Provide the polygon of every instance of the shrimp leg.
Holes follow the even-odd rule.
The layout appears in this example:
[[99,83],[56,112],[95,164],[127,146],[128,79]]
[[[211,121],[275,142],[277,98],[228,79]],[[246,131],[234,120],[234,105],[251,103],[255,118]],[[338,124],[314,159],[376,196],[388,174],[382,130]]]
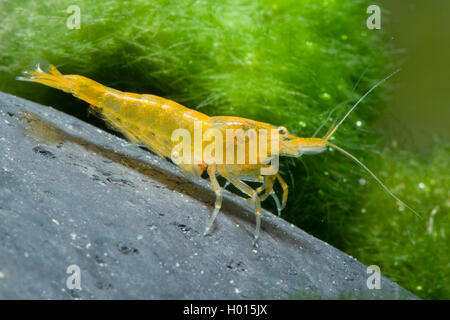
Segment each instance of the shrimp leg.
[[286,206],[287,201],[288,197],[288,186],[284,179],[283,179],[279,173],[276,176],[277,179],[280,184],[283,191],[282,198],[281,210],[280,211],[284,209]]
[[[278,174],[271,176],[266,176],[264,183],[256,191],[260,194],[264,189],[264,193],[260,196],[260,200],[262,201],[266,200],[269,195],[274,199],[277,208],[278,216],[280,216],[282,211],[285,207],[287,202],[288,194],[288,186],[280,174]],[[281,205],[278,198],[273,189],[273,184],[277,179],[283,189],[282,200]]]
[[250,196],[251,200],[254,204],[254,208],[256,219],[256,226],[254,236],[254,240],[253,245],[256,245],[257,241],[259,237],[261,221],[261,208],[260,199],[257,192],[237,177],[233,175],[224,172],[220,172],[221,175],[241,191],[249,196]]
[[271,175],[273,176],[265,176],[265,178],[264,182],[261,186],[256,189],[256,192],[259,194],[264,191],[264,192],[260,197],[261,202],[266,200],[269,195],[273,197],[277,210],[277,212],[278,216],[282,216],[281,215],[282,208],[279,200],[276,194],[273,189],[273,185],[276,179],[276,175]]
[[256,192],[259,194],[264,191],[264,193],[260,196],[260,200],[263,201],[270,195],[270,193],[273,189],[273,184],[276,178],[275,174],[271,176],[265,176],[264,178],[264,182],[261,186],[256,189]]
[[[264,176],[264,183],[256,189],[258,196],[261,192],[265,192],[260,195],[260,201],[262,202],[266,200],[269,195],[272,196],[276,206],[278,216],[281,216],[281,211],[285,208],[287,200],[288,194],[288,185],[278,173],[277,175],[269,176]],[[283,190],[282,204],[273,189],[273,185],[277,178]],[[227,179],[222,189],[225,189],[231,184]],[[251,199],[247,199],[250,200],[251,203]]]
[[211,185],[215,193],[216,197],[214,210],[212,215],[210,218],[206,228],[204,232],[204,236],[205,235],[209,234],[216,218],[221,208],[222,204],[223,194],[222,190],[223,190],[217,180],[216,175],[216,166],[214,165],[210,165],[207,169],[208,174],[210,178]]

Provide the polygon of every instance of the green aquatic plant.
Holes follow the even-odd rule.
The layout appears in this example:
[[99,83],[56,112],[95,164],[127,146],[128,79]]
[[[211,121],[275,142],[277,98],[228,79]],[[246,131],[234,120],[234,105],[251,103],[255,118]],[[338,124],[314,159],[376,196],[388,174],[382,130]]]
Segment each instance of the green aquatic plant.
[[370,188],[370,192],[366,191],[367,185],[361,186],[366,196],[364,200],[360,205],[359,213],[360,217],[356,223],[350,223],[348,227],[350,237],[354,242],[353,246],[349,247],[347,252],[359,258],[363,263],[379,265],[384,275],[407,288],[420,297],[432,299],[450,299],[450,293],[450,232],[450,178],[447,173],[450,172],[450,144],[438,140],[435,146],[420,156],[391,147],[383,149],[379,156],[383,160],[380,175],[404,199],[409,203],[421,208],[423,221],[412,221],[403,206],[394,207],[385,201],[385,195],[375,188]]

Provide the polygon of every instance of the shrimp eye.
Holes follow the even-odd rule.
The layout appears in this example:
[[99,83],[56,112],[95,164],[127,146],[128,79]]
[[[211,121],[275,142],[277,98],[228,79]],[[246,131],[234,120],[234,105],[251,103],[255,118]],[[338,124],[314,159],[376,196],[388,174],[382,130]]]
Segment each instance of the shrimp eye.
[[282,126],[281,126],[277,128],[278,133],[283,135],[286,134],[288,133],[286,132],[288,132],[286,128]]

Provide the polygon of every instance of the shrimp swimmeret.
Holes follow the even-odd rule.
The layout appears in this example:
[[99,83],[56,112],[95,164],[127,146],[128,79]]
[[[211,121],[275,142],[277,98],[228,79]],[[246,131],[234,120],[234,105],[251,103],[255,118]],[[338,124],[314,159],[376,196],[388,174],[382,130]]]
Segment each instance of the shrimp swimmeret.
[[[292,135],[283,127],[277,127],[270,124],[239,117],[221,116],[211,117],[167,99],[153,95],[129,93],[110,88],[80,75],[63,75],[51,64],[47,74],[38,65],[35,71],[24,71],[25,77],[17,77],[18,80],[36,82],[68,92],[89,103],[94,111],[103,117],[106,122],[133,142],[142,144],[160,156],[171,158],[187,176],[200,177],[203,172],[207,171],[212,187],[216,194],[215,207],[204,234],[208,234],[222,206],[222,190],[227,186],[221,187],[217,179],[218,174],[227,180],[226,185],[231,184],[250,197],[249,201],[253,204],[256,218],[256,226],[254,236],[254,244],[259,237],[261,218],[261,202],[271,195],[275,200],[279,216],[287,201],[288,186],[277,170],[270,170],[273,166],[272,162],[280,156],[299,157],[304,154],[315,154],[324,152],[330,146],[354,161],[373,177],[388,194],[417,215],[415,211],[400,200],[362,163],[355,156],[328,141],[348,116],[371,91],[397,72],[393,73],[373,86],[367,93],[358,100],[337,125],[333,126],[323,138],[303,138]],[[206,138],[198,142],[196,135],[199,128],[214,133],[215,148],[207,160],[201,157],[211,147]],[[180,148],[173,133],[179,133],[181,128],[185,134],[195,139],[188,139],[188,146],[193,148]],[[273,190],[275,180],[281,185],[283,192],[281,204]],[[200,146],[200,160],[194,161],[179,161],[181,156],[184,160],[196,158],[195,150]],[[263,182],[256,190],[249,186],[245,181]],[[228,137],[228,133],[233,130],[241,133],[223,141],[221,135]],[[256,141],[254,148],[246,144],[246,137],[250,141]],[[244,150],[244,156],[239,160],[239,150]],[[258,139],[251,132],[259,133]],[[182,134],[177,138],[186,136]]]

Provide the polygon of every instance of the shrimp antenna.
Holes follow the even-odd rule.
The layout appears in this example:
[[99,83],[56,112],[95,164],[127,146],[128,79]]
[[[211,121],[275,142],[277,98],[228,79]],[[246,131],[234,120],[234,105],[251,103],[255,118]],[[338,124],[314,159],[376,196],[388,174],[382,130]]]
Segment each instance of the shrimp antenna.
[[328,145],[333,148],[344,154],[346,156],[354,161],[373,177],[376,182],[391,196],[395,199],[402,205],[407,208],[420,218],[422,218],[423,217],[419,214],[413,209],[402,201],[395,195],[393,193],[390,189],[386,187],[384,183],[370,170],[359,160],[354,156],[348,152],[341,148],[329,142],[327,142]]
[[383,79],[378,82],[363,95],[353,106],[334,128],[322,138],[326,141],[331,138],[338,128],[353,111],[359,104],[362,100],[363,100],[376,88],[384,82],[393,76],[401,70],[399,69],[398,69]]
[[[317,129],[312,136],[314,138],[324,126],[331,118],[331,117],[335,110],[341,106],[342,105],[347,103],[351,101],[352,100],[348,99],[344,101],[335,106],[329,113],[326,119],[318,129],[317,127]],[[329,129],[330,132],[333,127],[333,126]]]
[[[315,132],[312,136],[314,138],[324,126],[331,118],[332,115],[336,109],[342,105],[347,103],[351,101],[351,99],[348,99],[344,101],[335,106],[329,113],[326,120],[322,123],[322,124]],[[353,91],[357,88],[361,80],[367,71],[369,67],[366,67],[365,69],[358,79],[352,90]],[[333,123],[333,124],[330,128],[325,136],[327,136],[330,131],[335,127],[335,123]]]

